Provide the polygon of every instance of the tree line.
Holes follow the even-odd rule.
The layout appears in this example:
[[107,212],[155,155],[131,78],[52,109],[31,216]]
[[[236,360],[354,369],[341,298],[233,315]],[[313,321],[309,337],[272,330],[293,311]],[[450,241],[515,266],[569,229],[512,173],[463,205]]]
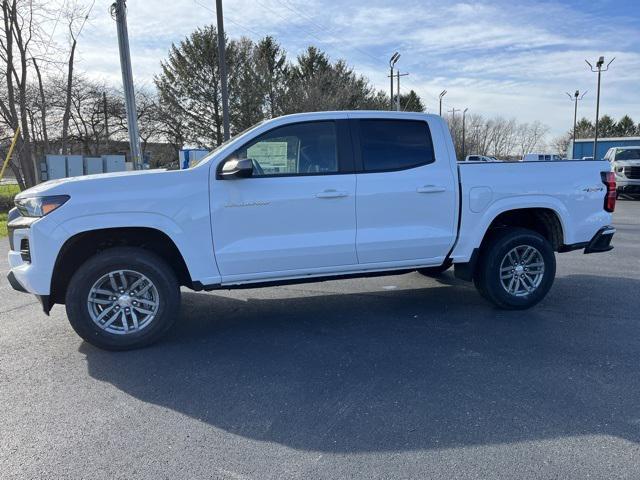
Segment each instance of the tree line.
[[[612,137],[623,137],[640,136],[640,122],[636,123],[629,115],[625,115],[616,122],[610,115],[604,115],[599,119],[598,130],[598,134],[599,138]],[[594,138],[595,134],[595,123],[585,117],[582,117],[576,124],[576,139],[590,138]],[[573,128],[561,136],[555,139],[553,143],[554,148],[559,152],[564,153],[566,152],[573,137]]]
[[[2,22],[0,26],[0,74],[4,85],[0,90],[0,141],[5,148],[19,126],[20,134],[10,167],[22,189],[38,182],[39,164],[47,153],[98,155],[122,150],[127,140],[126,110],[122,92],[79,71],[75,63],[75,53],[89,9],[75,2],[65,3],[64,12],[52,11],[45,2],[36,4],[28,0],[2,0]],[[292,60],[272,36],[256,42],[246,38],[225,40],[229,83],[231,132],[235,134],[266,118],[305,111],[357,109],[387,109],[390,101],[386,93],[377,89],[363,76],[358,74],[343,60],[331,61],[326,53],[312,46]],[[154,153],[152,167],[176,161],[178,150],[185,146],[197,146],[211,149],[222,143],[222,109],[216,28],[210,26],[197,29],[182,41],[173,45],[154,80],[153,89],[136,85],[137,114],[143,153],[152,145],[167,144],[174,150],[160,158]],[[43,25],[60,19],[67,31],[66,45],[51,44],[52,36],[43,30]],[[401,96],[401,109],[423,111],[424,107],[415,91]]]

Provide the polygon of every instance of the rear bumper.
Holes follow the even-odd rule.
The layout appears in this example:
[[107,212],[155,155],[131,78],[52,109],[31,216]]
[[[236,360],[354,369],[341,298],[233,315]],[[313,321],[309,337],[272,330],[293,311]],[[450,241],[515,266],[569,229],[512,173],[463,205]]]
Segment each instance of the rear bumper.
[[571,251],[584,249],[584,254],[606,252],[612,250],[614,247],[610,245],[613,236],[616,232],[615,228],[611,226],[606,226],[598,230],[598,231],[589,242],[584,242],[561,246],[558,251],[562,253]]
[[612,226],[608,226],[600,229],[594,236],[590,242],[589,242],[584,251],[585,254],[592,253],[606,252],[611,250],[614,248],[610,244],[614,234],[616,233],[616,229]]

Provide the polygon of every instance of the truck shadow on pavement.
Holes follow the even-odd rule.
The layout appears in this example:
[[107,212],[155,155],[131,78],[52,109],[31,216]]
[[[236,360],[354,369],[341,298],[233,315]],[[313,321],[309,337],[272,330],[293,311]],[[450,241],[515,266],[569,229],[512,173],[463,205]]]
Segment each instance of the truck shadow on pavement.
[[164,342],[143,350],[120,353],[104,352],[83,343],[80,349],[86,356],[90,376],[109,383],[140,400],[175,410],[233,434],[303,450],[339,452],[398,451],[493,444],[582,435],[609,435],[640,441],[640,325],[638,321],[640,281],[629,279],[575,275],[559,278],[546,301],[528,312],[503,312],[485,303],[472,288],[462,286],[343,294],[305,295],[292,289],[272,290],[268,296],[281,293],[284,298],[252,298],[249,290],[239,300],[218,294],[184,293],[182,319]]

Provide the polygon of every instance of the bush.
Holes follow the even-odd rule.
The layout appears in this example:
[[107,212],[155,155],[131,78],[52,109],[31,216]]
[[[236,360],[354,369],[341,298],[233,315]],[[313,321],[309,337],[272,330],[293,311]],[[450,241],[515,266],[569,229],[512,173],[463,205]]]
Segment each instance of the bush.
[[0,213],[7,212],[14,206],[14,198],[16,194],[20,191],[18,185],[0,185]]

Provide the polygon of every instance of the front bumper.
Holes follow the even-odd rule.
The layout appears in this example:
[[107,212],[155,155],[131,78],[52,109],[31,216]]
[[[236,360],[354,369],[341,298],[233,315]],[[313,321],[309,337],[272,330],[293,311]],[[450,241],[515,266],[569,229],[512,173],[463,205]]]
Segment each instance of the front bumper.
[[[10,271],[7,276],[8,281],[12,288],[17,291],[24,293],[29,293],[25,288],[18,280],[12,271]],[[45,314],[49,315],[49,313],[53,305],[49,295],[39,295],[35,295],[39,301]]]

